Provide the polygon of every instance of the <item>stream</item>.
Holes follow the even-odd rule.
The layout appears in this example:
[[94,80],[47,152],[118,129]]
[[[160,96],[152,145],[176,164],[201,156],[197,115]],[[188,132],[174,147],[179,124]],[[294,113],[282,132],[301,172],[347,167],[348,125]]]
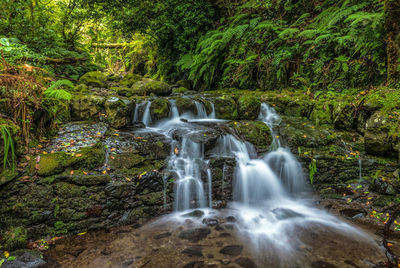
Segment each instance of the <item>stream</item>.
[[[385,253],[383,247],[379,245],[377,236],[354,226],[316,206],[311,190],[306,180],[301,164],[280,139],[276,128],[282,120],[274,109],[266,104],[262,104],[258,119],[268,125],[273,137],[270,152],[259,154],[253,145],[242,140],[233,133],[221,135],[211,150],[205,151],[207,134],[197,126],[214,127],[225,120],[216,119],[214,107],[209,115],[201,102],[196,102],[196,113],[187,112],[180,115],[174,100],[170,100],[170,117],[153,123],[150,116],[150,101],[137,105],[133,116],[135,123],[142,122],[146,127],[136,132],[152,132],[163,135],[172,140],[171,151],[168,161],[168,169],[174,179],[174,193],[173,212],[153,220],[142,226],[126,226],[104,231],[90,232],[81,236],[67,238],[58,243],[46,253],[49,266],[78,267],[239,267],[247,268],[258,267],[375,267],[385,261]],[[236,166],[234,172],[232,201],[224,208],[217,209],[213,199],[212,186],[213,180],[209,162],[210,155],[234,159]]]

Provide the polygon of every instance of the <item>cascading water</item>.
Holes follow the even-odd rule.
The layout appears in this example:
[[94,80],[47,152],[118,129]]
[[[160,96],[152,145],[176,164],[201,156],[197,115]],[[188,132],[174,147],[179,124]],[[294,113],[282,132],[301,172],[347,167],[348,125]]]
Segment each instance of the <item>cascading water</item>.
[[152,121],[150,111],[151,105],[151,101],[147,101],[137,104],[134,111],[133,122],[142,122],[146,127],[151,125],[152,123]]

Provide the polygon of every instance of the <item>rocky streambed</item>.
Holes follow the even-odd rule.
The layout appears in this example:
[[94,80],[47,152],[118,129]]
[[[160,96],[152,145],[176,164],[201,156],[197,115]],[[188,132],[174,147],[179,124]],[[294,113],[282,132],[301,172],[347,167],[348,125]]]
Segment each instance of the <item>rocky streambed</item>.
[[[233,200],[233,179],[237,164],[234,156],[215,154],[215,148],[222,137],[229,135],[241,142],[255,145],[255,154],[261,155],[269,151],[274,140],[279,139],[300,160],[310,188],[314,189],[312,204],[375,232],[383,227],[372,215],[373,211],[392,213],[399,189],[396,139],[391,138],[385,117],[378,117],[379,108],[368,106],[369,112],[353,115],[348,103],[333,103],[327,106],[321,106],[298,95],[277,93],[225,94],[221,92],[198,94],[181,87],[172,88],[164,83],[129,75],[120,81],[88,75],[75,90],[76,94],[67,113],[67,121],[54,138],[44,141],[35,149],[36,153],[23,157],[17,173],[2,173],[1,184],[0,225],[3,232],[3,242],[7,249],[15,249],[26,245],[27,240],[33,241],[45,237],[56,237],[81,234],[58,241],[55,247],[45,254],[48,267],[182,267],[373,267],[385,263],[384,251],[379,245],[379,235],[366,240],[346,234],[345,229],[317,228],[312,224],[294,224],[286,238],[296,233],[296,239],[286,241],[277,248],[256,247],[246,235],[234,208],[226,206]],[[174,210],[174,189],[178,175],[172,171],[170,160],[184,149],[182,143],[184,138],[201,145],[202,161],[198,176],[208,193],[208,200],[214,210],[200,215],[172,216],[153,219]],[[258,119],[263,101],[281,112],[282,120],[273,130]],[[180,127],[174,130],[167,123],[177,112]],[[282,220],[299,216],[286,211]],[[289,248],[283,257],[279,254]]]

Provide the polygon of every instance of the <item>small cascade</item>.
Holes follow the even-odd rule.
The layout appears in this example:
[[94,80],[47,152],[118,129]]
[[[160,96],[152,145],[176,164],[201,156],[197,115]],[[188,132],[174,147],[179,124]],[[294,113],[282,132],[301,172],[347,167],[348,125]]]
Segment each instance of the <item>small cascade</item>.
[[169,100],[170,110],[170,119],[180,118],[178,117],[180,117],[178,109],[176,104],[176,100],[171,100],[173,99]]
[[151,103],[151,101],[148,101],[146,105],[142,119],[142,121],[146,127],[150,126],[152,122],[150,111]]
[[201,119],[208,118],[207,113],[203,104],[204,103],[198,102],[200,101],[195,101],[196,111],[198,120],[199,119]]
[[361,183],[362,179],[362,160],[359,154],[358,158],[359,170],[359,180]]
[[[208,165],[204,159],[204,153],[201,144],[194,142],[187,138],[183,138],[180,148],[176,147],[173,150],[173,154],[170,158],[169,165],[169,169],[176,175],[175,206],[175,211],[181,211],[196,208],[202,208],[206,207],[206,201],[202,178],[202,168]],[[208,168],[207,173],[211,174]],[[210,182],[211,178],[209,178]]]
[[260,115],[259,113],[258,119],[263,122],[270,128],[271,134],[273,138],[273,141],[271,145],[272,149],[276,149],[282,146],[281,145],[280,139],[276,132],[275,133],[275,128],[280,124],[281,120],[280,116],[277,113],[274,108],[271,107],[265,103],[262,103],[261,106]]
[[133,122],[142,122],[146,127],[152,124],[151,115],[150,113],[151,101],[146,101],[136,105],[134,112],[133,118]]
[[216,119],[216,116],[215,107],[214,103],[211,103],[211,106],[212,110],[209,116],[207,116],[211,119]]

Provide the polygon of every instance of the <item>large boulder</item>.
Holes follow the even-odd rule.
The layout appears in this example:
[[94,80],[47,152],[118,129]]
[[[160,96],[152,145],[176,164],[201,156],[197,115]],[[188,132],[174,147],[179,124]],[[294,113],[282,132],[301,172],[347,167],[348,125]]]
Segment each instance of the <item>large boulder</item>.
[[336,129],[343,130],[351,130],[354,128],[355,124],[354,107],[348,102],[338,101],[340,102],[336,102],[334,106],[332,116],[333,114],[333,120],[334,126]]
[[92,95],[79,95],[74,97],[71,101],[70,107],[71,109],[71,116],[72,120],[84,120],[93,119],[99,116],[100,111],[101,113],[103,102],[104,104],[104,98],[98,96]]
[[137,74],[131,74],[133,73],[129,74],[128,74],[122,78],[122,80],[118,83],[121,85],[125,87],[130,87],[137,82],[142,80],[142,76],[141,76]]
[[105,103],[105,108],[107,119],[112,128],[120,129],[126,127],[130,122],[131,115],[133,108],[133,104],[131,101],[127,100],[123,100],[116,97],[110,97]]
[[161,81],[157,81],[150,79],[144,79],[142,80],[137,82],[133,84],[131,88],[132,90],[132,94],[141,96],[155,94],[153,95],[160,96],[167,96],[171,94],[172,92],[172,88],[166,83]]
[[215,106],[216,118],[221,119],[234,120],[238,118],[238,114],[237,107],[235,100],[232,97],[225,95],[224,96],[216,98],[214,102]]
[[196,114],[196,105],[194,101],[192,99],[188,98],[183,98],[183,97],[181,98],[177,98],[176,101],[176,105],[178,110],[180,114],[187,112],[192,112],[190,113]]
[[389,137],[388,133],[389,129],[387,116],[383,113],[377,110],[367,121],[365,127],[365,132],[364,136],[365,142],[365,148],[366,152],[375,155],[385,155],[390,148]]
[[106,85],[107,80],[107,76],[101,72],[97,71],[92,71],[94,72],[89,72],[80,77],[79,81],[81,85],[82,84],[85,84],[89,86],[98,87],[105,87]]
[[240,119],[247,120],[256,120],[260,112],[261,103],[260,101],[257,97],[249,95],[248,96],[244,95],[246,96],[241,96],[238,101],[238,110]]
[[168,100],[164,98],[158,98],[153,101],[152,101],[150,109],[151,111],[151,115],[152,119],[156,121],[161,119],[166,118],[169,116],[170,109]]

